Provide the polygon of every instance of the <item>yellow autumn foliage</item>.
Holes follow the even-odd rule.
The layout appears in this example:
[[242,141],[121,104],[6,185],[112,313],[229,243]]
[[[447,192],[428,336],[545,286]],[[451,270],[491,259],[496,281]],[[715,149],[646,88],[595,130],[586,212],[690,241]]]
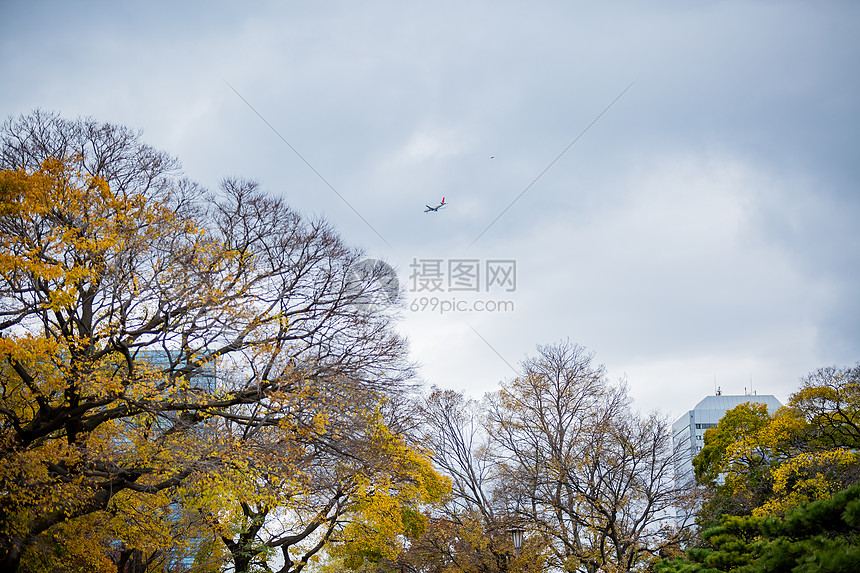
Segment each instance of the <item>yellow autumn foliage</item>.
[[[860,480],[860,456],[857,449],[860,439],[860,366],[853,369],[824,368],[806,377],[801,388],[790,397],[789,404],[770,416],[763,405],[743,404],[727,412],[716,428],[709,429],[705,435],[705,447],[692,461],[699,479],[727,493],[738,501],[740,510],[751,512],[754,516],[781,515],[803,503],[828,499],[835,493]],[[718,483],[718,478],[724,480],[723,486]]]
[[772,471],[773,483],[773,495],[764,505],[756,508],[752,512],[754,516],[781,515],[803,503],[827,499],[845,487],[840,475],[853,467],[857,467],[860,462],[860,454],[843,448],[819,452],[807,452],[796,455],[777,467]]
[[[254,181],[226,180],[216,196],[177,176],[175,160],[137,141],[138,136],[118,126],[71,123],[38,114],[26,119],[40,125],[26,137],[57,136],[73,153],[33,157],[54,146],[35,145],[3,159],[19,166],[0,170],[0,484],[0,569],[24,568],[59,571],[112,569],[132,552],[169,559],[189,557],[216,569],[242,552],[231,554],[225,540],[242,536],[255,515],[288,533],[291,515],[297,528],[340,522],[347,513],[376,524],[368,529],[390,533],[421,526],[420,506],[437,500],[446,487],[423,453],[387,427],[373,409],[389,387],[394,389],[411,375],[403,340],[391,331],[389,318],[352,309],[346,274],[361,254],[345,244],[325,221],[305,219],[281,201],[263,194]],[[0,142],[8,148],[11,129],[7,123]],[[378,547],[393,544],[379,536]],[[320,535],[305,542],[313,549]],[[325,515],[330,506],[343,514]]]

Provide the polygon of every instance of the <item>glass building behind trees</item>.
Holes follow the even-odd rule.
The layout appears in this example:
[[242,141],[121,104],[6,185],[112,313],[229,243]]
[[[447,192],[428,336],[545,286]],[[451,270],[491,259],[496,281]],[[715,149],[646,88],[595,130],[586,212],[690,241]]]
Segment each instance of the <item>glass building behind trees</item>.
[[764,404],[771,415],[783,405],[772,395],[758,395],[754,394],[736,395],[723,395],[718,391],[716,395],[708,396],[699,402],[694,408],[683,415],[673,424],[673,447],[680,453],[675,470],[676,483],[686,483],[694,479],[693,472],[692,459],[702,448],[704,444],[704,434],[707,429],[716,426],[727,411],[741,404],[750,402]]

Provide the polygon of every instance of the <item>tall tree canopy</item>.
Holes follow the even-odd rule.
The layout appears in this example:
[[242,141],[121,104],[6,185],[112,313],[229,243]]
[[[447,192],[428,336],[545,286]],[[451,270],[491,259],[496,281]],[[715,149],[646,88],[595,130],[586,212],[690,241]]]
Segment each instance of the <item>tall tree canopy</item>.
[[576,344],[563,343],[539,348],[538,355],[522,363],[522,375],[503,385],[489,412],[491,433],[512,508],[551,552],[549,564],[569,571],[644,570],[660,551],[676,543],[680,531],[675,524],[675,508],[685,505],[685,491],[675,487],[673,476],[675,455],[671,443],[671,429],[667,421],[655,415],[642,417],[631,410],[624,384],[612,385],[606,379],[603,367],[595,364],[591,353]]
[[[418,571],[456,571],[480,573],[555,570],[590,573],[601,571],[645,571],[663,552],[675,553],[687,532],[676,517],[677,510],[690,510],[694,500],[688,487],[674,484],[675,454],[669,422],[657,415],[640,415],[632,410],[624,382],[610,384],[603,367],[594,363],[592,354],[580,345],[564,342],[538,348],[537,355],[522,362],[520,375],[506,383],[479,405],[452,391],[434,390],[423,404],[426,442],[432,445],[434,463],[452,480],[451,496],[429,524],[425,536],[414,541],[404,563]],[[524,538],[519,552],[512,545],[512,532],[520,531]]]
[[[272,498],[236,499],[228,482],[255,475],[258,486],[268,470],[273,488],[286,487],[287,466],[310,469],[321,454],[355,460],[364,453],[346,450],[343,434],[360,416],[337,416],[341,411],[359,412],[368,421],[383,395],[395,396],[412,376],[404,341],[394,330],[390,313],[350,303],[380,285],[372,275],[358,290],[349,271],[362,254],[346,245],[325,221],[305,219],[280,200],[265,195],[252,180],[225,180],[218,193],[209,193],[181,176],[177,161],[143,143],[139,134],[120,126],[38,112],[5,122],[0,130],[0,490],[0,569],[15,570],[25,553],[45,556],[65,536],[82,535],[94,527],[93,543],[108,543],[107,552],[156,544],[146,532],[158,525],[166,536],[182,519],[213,525],[227,498],[239,504],[265,504]],[[141,520],[117,520],[102,528],[94,525],[122,512],[134,512]],[[258,461],[277,458],[281,463],[266,467]],[[412,450],[405,444],[400,459],[408,460]],[[378,418],[367,427],[383,428]],[[164,544],[151,550],[164,555]],[[290,485],[301,486],[298,474]]]

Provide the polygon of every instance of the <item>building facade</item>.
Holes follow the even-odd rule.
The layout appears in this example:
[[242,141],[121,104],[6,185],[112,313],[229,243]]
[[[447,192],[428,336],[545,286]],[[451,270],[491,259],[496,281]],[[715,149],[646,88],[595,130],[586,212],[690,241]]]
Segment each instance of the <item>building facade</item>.
[[773,413],[783,405],[772,395],[757,395],[753,394],[739,395],[718,395],[708,396],[702,400],[691,410],[680,417],[673,425],[673,445],[680,455],[675,470],[676,483],[685,483],[693,480],[693,472],[692,459],[702,448],[704,444],[704,434],[707,429],[715,426],[727,411],[741,404],[750,402],[765,404],[769,413]]

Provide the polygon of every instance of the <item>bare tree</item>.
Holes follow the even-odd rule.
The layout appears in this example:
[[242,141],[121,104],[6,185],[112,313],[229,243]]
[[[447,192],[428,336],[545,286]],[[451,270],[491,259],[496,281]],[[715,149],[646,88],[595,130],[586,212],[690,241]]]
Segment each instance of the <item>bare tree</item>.
[[478,512],[489,521],[495,521],[495,513],[492,496],[493,476],[493,461],[489,455],[488,438],[480,418],[479,407],[476,403],[451,390],[434,388],[421,409],[426,423],[425,437],[433,452],[433,460],[452,480],[453,503],[461,510]]
[[431,449],[434,464],[451,479],[452,487],[451,495],[438,515],[434,516],[425,535],[414,541],[407,559],[416,567],[439,567],[452,566],[464,571],[490,573],[510,570],[510,558],[514,552],[510,537],[511,516],[499,495],[502,491],[489,445],[489,437],[482,418],[480,405],[453,391],[434,388],[422,405],[421,412],[424,423],[424,443]]
[[673,479],[673,456],[670,424],[656,416],[642,417],[631,411],[624,384],[612,385],[606,380],[603,367],[593,364],[592,354],[576,344],[563,343],[539,348],[538,355],[522,363],[523,375],[503,385],[490,410],[490,426],[505,485],[517,504],[519,516],[540,536],[552,555],[551,565],[570,571],[634,571],[646,569],[651,556],[675,542],[675,507],[682,502],[682,492],[676,489]]

